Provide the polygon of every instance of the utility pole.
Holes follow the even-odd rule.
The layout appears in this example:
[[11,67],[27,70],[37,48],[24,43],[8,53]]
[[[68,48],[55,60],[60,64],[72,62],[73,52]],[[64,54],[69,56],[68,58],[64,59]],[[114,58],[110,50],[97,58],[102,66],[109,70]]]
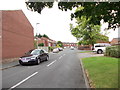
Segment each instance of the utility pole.
[[[36,23],[36,36],[37,34],[37,30],[38,32],[37,28],[38,29],[37,26],[37,25],[41,23]],[[37,41],[37,50],[38,48],[38,37],[36,37]]]

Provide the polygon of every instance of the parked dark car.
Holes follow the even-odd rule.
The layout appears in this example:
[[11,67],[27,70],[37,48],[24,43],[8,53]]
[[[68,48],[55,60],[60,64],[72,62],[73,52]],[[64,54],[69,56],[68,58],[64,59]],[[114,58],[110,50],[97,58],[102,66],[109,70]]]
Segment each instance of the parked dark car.
[[30,52],[25,53],[25,55],[19,58],[19,62],[21,65],[28,64],[40,64],[41,62],[46,60],[46,62],[49,58],[48,52],[44,51],[46,50],[39,49],[36,49],[32,50],[28,51]]

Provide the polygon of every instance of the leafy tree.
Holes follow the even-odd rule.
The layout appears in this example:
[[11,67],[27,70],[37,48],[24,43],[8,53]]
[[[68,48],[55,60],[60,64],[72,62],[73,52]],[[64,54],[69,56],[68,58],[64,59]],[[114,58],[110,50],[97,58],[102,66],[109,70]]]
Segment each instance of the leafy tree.
[[100,25],[97,25],[89,24],[90,20],[90,18],[87,19],[85,16],[80,17],[82,18],[77,18],[77,26],[75,27],[74,28],[72,24],[70,24],[70,28],[72,35],[76,37],[77,39],[77,40],[81,41],[77,44],[82,44],[87,45],[91,44],[94,45],[98,40],[102,40],[107,41],[108,39],[108,37],[104,35],[103,36],[100,32]]
[[42,13],[41,12],[45,7],[52,8],[53,4],[53,2],[28,2],[30,1],[26,2],[27,8],[32,11],[37,11],[38,13]]
[[44,46],[44,43],[39,43],[38,46]]
[[37,33],[35,37],[41,38],[42,36],[43,35],[39,34],[37,36]]
[[[71,19],[74,18],[80,17],[79,18],[82,16],[86,16],[86,18],[92,17],[91,18],[89,23],[92,24],[96,25],[100,25],[100,22],[103,18],[104,22],[108,22],[109,24],[108,28],[110,29],[111,28],[115,29],[116,27],[120,27],[120,12],[119,14],[120,8],[120,2],[73,2],[75,3],[71,2],[60,2],[58,6],[59,6],[59,9],[67,11],[67,9],[71,10],[72,9],[70,8],[79,7],[77,11],[76,12],[71,14]],[[81,8],[82,6],[82,10]]]
[[38,41],[34,40],[34,48],[37,48],[37,42]]
[[[107,1],[109,2],[60,2],[58,3],[58,7],[59,9],[67,11],[68,9],[71,10],[75,7],[83,7],[83,9],[79,9],[74,13],[71,14],[71,19],[74,18],[80,17],[79,18],[82,16],[86,16],[86,18],[92,17],[91,18],[89,23],[92,24],[96,25],[100,25],[100,20],[103,19],[104,19],[104,21],[109,23],[109,27],[107,28],[111,28],[115,29],[116,27],[120,27],[120,2],[113,2]],[[53,6],[53,2],[28,2],[30,1],[26,2],[26,4],[29,10],[36,11],[39,13],[42,13],[40,12],[44,9],[43,8],[47,7],[51,8]]]
[[58,41],[57,44],[57,46],[62,47],[63,47],[63,43],[60,41]]
[[50,38],[45,34],[43,35],[41,36],[43,37]]

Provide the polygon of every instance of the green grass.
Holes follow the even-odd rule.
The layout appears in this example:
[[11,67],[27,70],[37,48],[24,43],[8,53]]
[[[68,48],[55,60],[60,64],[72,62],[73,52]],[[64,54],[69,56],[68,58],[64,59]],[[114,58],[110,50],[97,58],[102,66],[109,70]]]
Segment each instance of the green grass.
[[88,71],[90,80],[92,80],[93,83],[91,84],[95,85],[95,88],[118,88],[118,58],[106,57],[92,57],[88,58],[83,58],[82,60],[84,68]]
[[92,52],[94,51],[82,51],[79,53],[87,53]]

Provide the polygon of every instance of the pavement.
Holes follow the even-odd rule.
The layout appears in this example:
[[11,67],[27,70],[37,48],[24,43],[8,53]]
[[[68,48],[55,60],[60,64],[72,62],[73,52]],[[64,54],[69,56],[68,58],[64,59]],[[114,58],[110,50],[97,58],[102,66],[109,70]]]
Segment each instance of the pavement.
[[19,64],[18,60],[11,62],[2,64],[1,68],[0,69],[1,70],[2,70],[14,67],[19,65]]
[[75,50],[65,49],[65,50],[58,53],[50,53],[50,57],[49,61],[45,62],[43,62],[39,65],[33,65],[23,66],[19,65],[18,61],[16,61],[9,63],[3,64],[2,67],[3,73],[2,71],[3,84],[3,88],[89,88],[88,82],[86,77],[84,73],[83,67],[81,62],[80,59],[86,57],[90,57],[93,55],[86,53],[79,53],[79,50]]

